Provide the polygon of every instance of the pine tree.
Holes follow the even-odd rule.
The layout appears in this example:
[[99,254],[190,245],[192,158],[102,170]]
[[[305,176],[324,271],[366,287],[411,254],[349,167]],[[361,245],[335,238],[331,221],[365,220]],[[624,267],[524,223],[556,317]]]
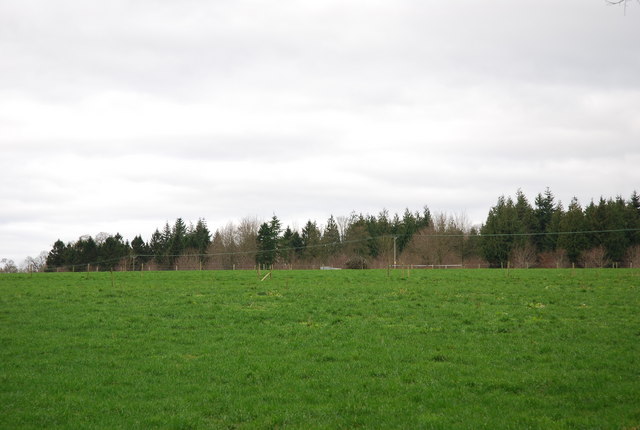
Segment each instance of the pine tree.
[[620,263],[625,257],[626,252],[631,243],[629,236],[624,230],[629,228],[626,218],[626,205],[624,201],[621,197],[617,197],[615,200],[611,199],[607,200],[605,214],[605,222],[606,230],[610,231],[605,233],[603,239],[603,244],[606,250],[608,259],[613,263]]
[[539,193],[535,200],[535,207],[534,211],[535,225],[533,232],[538,234],[533,237],[533,242],[535,245],[538,252],[552,251],[554,247],[555,240],[556,239],[549,235],[549,230],[552,220],[554,212],[554,197],[549,188],[546,188],[544,195]]
[[357,219],[350,223],[345,236],[344,247],[346,253],[349,258],[347,265],[348,268],[363,269],[367,267],[369,254],[369,250],[367,243],[371,238],[368,231],[367,231],[365,218],[360,214]]
[[536,231],[536,220],[534,211],[525,195],[521,190],[517,190],[516,197],[515,208],[517,215],[517,232],[519,235],[514,237],[514,248],[518,248],[519,252],[532,247],[533,242],[530,235]]
[[296,260],[300,254],[303,248],[303,244],[298,232],[294,231],[288,226],[279,241],[280,258],[287,264],[293,264]]
[[626,223],[626,228],[630,230],[627,233],[627,239],[630,247],[640,245],[640,196],[635,190],[627,203],[625,213]]
[[281,228],[280,220],[274,215],[269,223],[266,222],[260,225],[256,239],[258,251],[256,255],[256,263],[263,267],[267,267],[271,266],[275,263],[278,256],[278,245]]
[[323,244],[322,253],[323,263],[328,264],[330,258],[337,256],[341,248],[339,228],[332,214],[327,222],[322,235],[321,243]]
[[518,218],[518,214],[512,199],[501,196],[495,206],[490,209],[486,222],[481,228],[481,240],[480,244],[482,253],[485,259],[493,266],[504,266],[508,263],[514,244],[514,235],[522,232],[522,226]]
[[168,252],[169,260],[170,264],[174,264],[178,257],[182,255],[185,249],[186,243],[187,231],[187,227],[182,218],[177,218],[171,231],[171,235],[170,239]]
[[579,232],[585,231],[586,227],[585,217],[581,207],[576,197],[574,197],[568,207],[566,212],[561,219],[559,228],[562,233],[558,239],[558,247],[565,250],[569,261],[573,263],[578,263],[580,255],[586,248],[588,244],[585,234]]
[[[145,263],[149,261],[151,257],[150,256],[151,253],[150,246],[146,244],[140,235],[135,236],[131,243],[132,252],[135,258],[136,268],[141,267],[138,265]],[[156,229],[156,231],[159,236],[159,233]]]
[[319,246],[321,242],[321,233],[316,223],[309,220],[305,225],[302,230],[301,237],[303,245],[303,249],[302,256],[306,261],[310,262],[317,258],[320,254],[320,250]]
[[86,265],[96,263],[98,258],[98,248],[96,243],[91,236],[82,236],[73,246],[73,255],[74,260],[69,263],[79,266],[76,270],[86,270]]
[[65,244],[59,238],[53,245],[52,249],[47,256],[46,261],[47,270],[54,270],[59,267],[62,267],[65,263],[66,254],[67,248]]
[[195,227],[191,233],[188,241],[189,243],[189,247],[193,248],[199,255],[199,259],[202,264],[206,261],[206,253],[209,246],[211,242],[211,235],[205,220],[201,218],[198,221]]
[[158,264],[166,264],[165,257],[164,258],[165,253],[166,243],[163,235],[157,228],[152,235],[148,245],[150,253]]
[[111,270],[117,266],[123,258],[130,256],[130,247],[128,243],[124,241],[122,236],[118,233],[114,236],[109,236],[98,248],[98,260],[102,269]]

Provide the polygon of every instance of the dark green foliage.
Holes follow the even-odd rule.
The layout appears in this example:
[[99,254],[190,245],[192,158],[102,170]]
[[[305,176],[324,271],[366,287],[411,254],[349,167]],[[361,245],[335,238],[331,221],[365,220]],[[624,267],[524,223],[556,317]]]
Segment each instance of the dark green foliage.
[[[522,191],[518,189],[516,196],[515,208],[519,225],[518,229],[520,233],[534,232],[537,227],[537,221],[534,210],[526,197]],[[522,246],[527,242],[531,240],[530,237],[522,236],[515,239],[515,243],[520,246]]]
[[341,248],[341,240],[340,233],[337,224],[332,214],[327,222],[322,235],[321,242],[323,246],[322,253],[323,263],[327,263],[328,259],[332,256],[336,255],[340,252]]
[[168,263],[173,264],[177,258],[181,255],[186,248],[187,242],[187,227],[182,218],[177,218],[171,231],[170,238],[168,242],[169,245],[168,250]]
[[320,245],[321,241],[321,233],[316,223],[310,220],[309,220],[303,228],[300,236],[302,241],[303,246],[301,256],[303,260],[310,262],[315,260],[321,253]]
[[608,259],[613,262],[618,262],[623,259],[627,248],[629,244],[629,235],[624,231],[619,230],[629,228],[625,219],[626,205],[624,201],[620,198],[615,200],[610,199],[605,201],[602,197],[596,206],[593,201],[584,209],[585,225],[586,229],[595,232],[587,235],[586,239],[588,248],[604,247]]
[[637,230],[629,232],[628,236],[629,246],[636,246],[640,245],[640,195],[635,191],[634,191],[627,205],[625,212],[625,223],[627,228]]
[[191,250],[197,254],[200,261],[203,263],[207,260],[205,255],[211,242],[211,234],[204,219],[199,219],[195,227],[190,229],[189,230],[185,238],[185,248]]
[[60,240],[57,240],[47,258],[47,271],[54,271],[63,268],[70,271],[79,272],[97,268],[101,270],[111,270],[120,264],[123,258],[130,258],[131,250],[129,245],[119,233],[114,236],[107,236],[102,243],[96,243],[92,237],[88,236],[81,237],[77,242],[66,245]]
[[558,239],[558,246],[566,251],[568,259],[573,263],[578,263],[580,255],[587,247],[588,244],[586,234],[579,233],[586,231],[587,227],[585,216],[577,199],[574,197],[569,205],[566,213],[562,216],[559,227],[564,234],[560,235]]
[[288,226],[280,239],[279,251],[280,257],[285,264],[292,264],[300,256],[304,247],[303,241],[298,232],[293,230]]
[[274,215],[269,223],[265,222],[260,226],[256,240],[257,244],[256,263],[263,267],[269,267],[275,263],[278,256],[278,244],[280,236],[281,224],[278,218]]
[[539,193],[535,199],[534,220],[535,223],[532,232],[537,234],[532,236],[532,240],[538,252],[543,252],[555,250],[555,245],[556,237],[551,234],[553,227],[553,219],[556,208],[553,195],[548,187],[543,195]]
[[54,244],[46,259],[46,265],[50,268],[57,268],[63,266],[65,262],[66,246],[62,241],[58,239]]
[[157,228],[154,233],[153,233],[149,242],[149,250],[155,261],[161,264],[164,263],[165,246],[165,240],[163,236]]
[[103,244],[102,243],[99,247],[98,265],[105,270],[111,270],[117,266],[118,266],[122,259],[130,256],[130,249],[129,244],[123,241],[123,237],[119,234],[107,237]]
[[480,232],[482,236],[481,244],[481,248],[484,258],[493,266],[506,266],[515,243],[520,241],[522,237],[514,236],[524,233],[523,223],[518,219],[518,211],[511,198],[506,198],[502,195],[495,206],[491,208],[486,222],[482,227]]
[[131,256],[136,268],[152,260],[158,268],[175,268],[177,259],[183,256],[197,255],[202,267],[219,268],[250,267],[254,261],[261,265],[284,264],[301,264],[303,268],[324,265],[343,265],[348,261],[368,261],[371,267],[380,267],[393,262],[393,255],[400,261],[411,259],[417,264],[471,264],[487,262],[493,267],[503,267],[511,263],[518,267],[566,265],[567,261],[584,266],[600,267],[637,264],[640,253],[640,197],[635,190],[627,202],[621,197],[593,202],[583,209],[576,200],[565,211],[561,202],[557,202],[549,188],[537,195],[533,207],[520,189],[514,198],[501,196],[489,212],[485,224],[475,228],[442,213],[433,218],[426,205],[421,213],[406,209],[402,216],[383,210],[376,216],[352,213],[350,217],[330,217],[322,230],[314,220],[308,220],[300,232],[287,228],[281,237],[280,221],[275,216],[258,230],[259,222],[246,218],[237,227],[232,224],[217,232],[218,236],[214,240],[204,218],[198,220],[195,226],[178,217],[172,227],[167,221],[162,230],[156,229],[146,245],[141,236],[136,236],[130,247],[122,237],[100,238],[99,243],[88,235],[68,244],[57,241],[47,257],[48,270],[64,269],[80,271],[99,265],[105,270],[124,264],[122,259]]
[[422,215],[419,212],[413,213],[407,208],[404,213],[401,221],[396,214],[392,222],[392,234],[397,237],[396,243],[398,252],[401,253],[410,242],[412,238],[416,233],[432,224],[432,220],[430,211],[427,206],[424,206]]
[[136,270],[141,267],[142,264],[146,263],[151,260],[151,252],[150,246],[146,244],[140,235],[138,235],[132,240],[131,245],[131,250],[135,258],[134,263],[134,269]]
[[353,217],[352,221],[349,225],[345,235],[344,248],[346,253],[350,260],[356,260],[360,261],[364,260],[369,253],[369,249],[368,242],[372,239],[367,229],[366,221],[362,215],[358,217]]
[[74,245],[76,252],[76,256],[77,260],[72,263],[74,264],[89,264],[98,260],[98,254],[99,250],[97,244],[91,236],[81,237]]

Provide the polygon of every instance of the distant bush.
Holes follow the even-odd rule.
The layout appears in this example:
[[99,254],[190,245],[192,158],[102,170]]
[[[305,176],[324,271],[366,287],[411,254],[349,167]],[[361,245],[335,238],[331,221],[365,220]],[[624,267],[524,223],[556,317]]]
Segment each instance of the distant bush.
[[368,267],[367,261],[365,258],[361,257],[355,257],[345,262],[345,267],[348,269],[367,269]]

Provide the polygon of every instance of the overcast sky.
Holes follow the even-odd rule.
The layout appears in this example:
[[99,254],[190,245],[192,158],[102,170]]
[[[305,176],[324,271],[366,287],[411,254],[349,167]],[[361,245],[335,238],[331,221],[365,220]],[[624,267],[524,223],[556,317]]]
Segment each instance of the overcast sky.
[[147,241],[154,229],[179,217],[191,222],[203,216],[212,230],[247,216],[266,219],[275,214],[286,224],[301,226],[310,218],[323,224],[330,215],[347,215],[352,211],[376,214],[385,207],[392,213],[429,206],[432,212],[465,213],[472,222],[481,223],[500,195],[513,195],[520,187],[531,200],[547,186],[566,205],[574,194],[584,204],[599,196],[628,198],[640,185],[640,5],[632,1],[625,11],[602,0],[456,0],[253,1],[249,0],[122,0],[96,1],[0,0],[0,256],[19,262],[50,248],[55,240],[76,241],[80,235],[119,232],[129,240],[139,233]]

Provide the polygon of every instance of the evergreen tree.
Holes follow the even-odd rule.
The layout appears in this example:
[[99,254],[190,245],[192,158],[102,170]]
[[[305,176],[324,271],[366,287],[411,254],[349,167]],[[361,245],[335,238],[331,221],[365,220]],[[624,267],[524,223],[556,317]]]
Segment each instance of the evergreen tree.
[[367,253],[370,257],[375,258],[379,256],[381,252],[382,248],[380,241],[380,239],[383,233],[381,226],[377,218],[371,215],[367,215],[364,219],[365,223],[365,227],[368,234],[369,240],[366,242],[368,250]]
[[561,201],[559,201],[554,208],[551,220],[546,230],[547,234],[546,236],[549,240],[551,249],[549,250],[555,251],[558,247],[557,245],[559,237],[559,233],[561,230],[561,225],[562,219],[565,214],[564,208]]
[[615,199],[609,199],[606,204],[605,219],[606,229],[610,231],[605,234],[603,242],[607,253],[607,258],[613,263],[619,263],[624,260],[627,249],[630,245],[629,235],[624,230],[630,228],[627,223],[626,216],[626,205],[624,201],[620,196]]
[[550,228],[555,208],[554,197],[549,188],[546,188],[544,195],[539,193],[535,200],[535,207],[534,212],[535,226],[533,230],[537,235],[533,236],[533,242],[538,252],[550,251],[554,249],[555,239],[552,235],[549,235]]
[[397,214],[392,222],[391,233],[397,235],[396,245],[399,255],[411,241],[412,237],[419,231],[425,229],[433,224],[431,213],[428,207],[424,206],[422,215],[418,212],[412,213],[407,207],[399,224]]
[[[140,235],[135,236],[131,243],[131,248],[133,255],[135,258],[136,268],[140,267],[140,264],[146,263],[151,259],[150,255],[152,251],[150,250],[150,246],[146,244]],[[156,231],[159,236],[159,233],[156,229]]]
[[124,242],[123,237],[118,233],[114,236],[109,236],[98,248],[98,261],[102,269],[111,270],[119,264],[122,259],[130,255],[130,247],[128,243]]
[[610,199],[606,200],[601,197],[597,205],[593,201],[584,209],[585,221],[585,229],[591,231],[586,236],[586,241],[585,248],[592,249],[599,247],[604,247],[607,259],[611,262],[620,262],[624,259],[626,251],[630,243],[628,234],[623,230],[627,228],[626,215],[627,209],[626,204],[620,196],[616,200]]
[[578,200],[574,197],[568,207],[567,211],[562,217],[559,228],[562,233],[558,238],[558,247],[564,249],[570,262],[578,264],[580,255],[587,248],[587,239],[584,233],[579,233],[586,230],[586,223],[584,214]]
[[73,265],[80,266],[75,270],[85,271],[87,264],[93,264],[97,262],[98,256],[98,248],[96,243],[91,236],[82,236],[73,246],[73,261],[67,262]]
[[410,212],[408,208],[406,208],[401,222],[396,228],[398,237],[397,236],[396,244],[398,253],[401,253],[410,242],[414,234],[420,229],[419,227],[420,221],[417,215]]
[[344,247],[349,259],[346,265],[350,268],[359,268],[363,269],[367,267],[367,262],[369,255],[369,248],[367,243],[371,238],[366,227],[366,219],[360,214],[357,219],[350,223],[347,231],[345,235]]
[[478,257],[481,253],[480,244],[480,232],[478,228],[472,226],[464,238],[463,247],[463,261],[466,261],[474,257]]
[[626,206],[625,216],[626,220],[625,225],[630,230],[627,234],[627,239],[630,247],[640,245],[640,195],[634,190]]
[[584,242],[585,249],[599,246],[603,244],[604,233],[602,231],[607,229],[606,222],[606,202],[601,196],[599,203],[596,205],[593,200],[585,207],[583,212],[584,216],[584,231],[590,231],[590,233],[585,233],[585,244]]
[[389,218],[387,209],[383,209],[378,215],[378,217],[370,216],[366,216],[366,225],[368,233],[371,238],[367,243],[369,250],[369,255],[374,258],[377,258],[388,252],[392,246],[393,240],[391,236],[392,230],[392,222]]
[[260,225],[256,239],[258,251],[256,255],[256,263],[264,267],[268,267],[274,264],[278,256],[278,245],[281,228],[280,220],[274,215],[269,223],[266,222]]
[[157,228],[152,235],[148,245],[150,253],[158,264],[164,264],[166,263],[164,255],[165,255],[166,243],[163,235]]
[[206,259],[206,253],[211,241],[211,234],[204,219],[199,219],[195,227],[190,231],[186,240],[187,247],[195,250],[199,257],[200,262],[204,263]]
[[65,263],[66,254],[67,248],[65,244],[59,238],[54,244],[46,259],[46,265],[48,270],[54,270],[59,267],[62,267]]
[[187,227],[182,218],[177,218],[171,231],[171,236],[169,248],[169,261],[172,265],[178,257],[182,255],[186,247]]
[[303,247],[302,257],[307,261],[312,261],[320,255],[321,251],[319,247],[321,240],[321,233],[316,223],[309,220],[305,225],[302,230],[301,236]]
[[323,262],[327,265],[329,258],[337,256],[339,252],[341,247],[341,243],[339,229],[337,224],[332,214],[327,222],[323,232],[321,242],[324,246],[323,245],[322,252]]
[[522,191],[518,189],[516,196],[515,208],[517,216],[517,232],[519,235],[514,237],[513,245],[521,250],[531,246],[533,242],[530,234],[536,232],[536,220],[534,210],[531,206],[528,200]]
[[304,247],[302,240],[298,232],[293,230],[289,227],[287,227],[281,238],[279,247],[280,257],[286,264],[293,264],[300,255]]
[[506,198],[502,195],[495,206],[490,209],[486,222],[481,228],[481,250],[484,257],[492,266],[504,266],[508,263],[514,244],[515,235],[522,232],[522,225],[519,221],[517,211],[511,198]]

